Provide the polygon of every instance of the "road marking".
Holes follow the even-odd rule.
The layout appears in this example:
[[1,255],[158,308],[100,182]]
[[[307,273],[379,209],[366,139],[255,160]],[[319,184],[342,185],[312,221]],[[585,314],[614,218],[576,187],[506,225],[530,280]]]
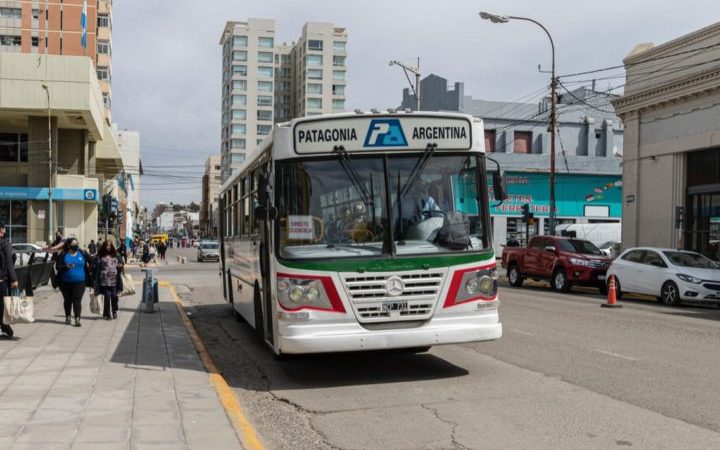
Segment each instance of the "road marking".
[[523,335],[530,336],[534,336],[532,337],[538,336],[535,334],[530,332],[507,328],[508,331],[516,333]]
[[265,450],[255,430],[248,420],[233,390],[229,386],[212,360],[204,344],[184,310],[184,304],[177,294],[175,287],[167,281],[160,281],[159,286],[167,288],[172,296],[184,324],[189,334],[197,352],[209,376],[210,381],[216,391],[219,398],[239,436],[245,448],[249,450]]
[[593,351],[610,356],[616,357],[624,360],[631,361],[637,361],[640,359],[632,357],[609,351],[597,349]]

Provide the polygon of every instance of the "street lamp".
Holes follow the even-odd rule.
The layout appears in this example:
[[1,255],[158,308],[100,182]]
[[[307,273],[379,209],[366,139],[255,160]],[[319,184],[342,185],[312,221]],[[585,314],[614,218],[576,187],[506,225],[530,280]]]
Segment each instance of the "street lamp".
[[[417,61],[417,66],[413,67],[396,60],[392,60],[389,62],[389,66],[397,65],[402,68],[407,78],[410,85],[413,90],[416,97],[416,111],[420,111],[420,106],[421,102],[420,95],[420,80],[421,74],[419,70],[419,66],[420,62],[418,56]],[[413,73],[415,76],[415,84],[414,87],[407,73],[409,72]]]
[[51,109],[49,87],[45,81],[42,85],[42,87],[46,94],[47,98],[48,137],[48,170],[49,174],[48,195],[48,231],[49,243],[53,242],[54,238],[53,225],[53,177],[52,150],[52,130]]
[[551,47],[552,53],[551,90],[551,109],[550,126],[551,130],[550,155],[550,197],[549,230],[551,235],[555,234],[556,211],[555,192],[555,141],[557,117],[557,97],[556,93],[558,80],[556,75],[555,52],[554,42],[548,30],[539,22],[533,19],[524,17],[499,15],[486,12],[480,12],[479,14],[482,19],[491,21],[493,23],[506,23],[512,20],[521,20],[531,22],[537,25],[545,32],[549,39]]

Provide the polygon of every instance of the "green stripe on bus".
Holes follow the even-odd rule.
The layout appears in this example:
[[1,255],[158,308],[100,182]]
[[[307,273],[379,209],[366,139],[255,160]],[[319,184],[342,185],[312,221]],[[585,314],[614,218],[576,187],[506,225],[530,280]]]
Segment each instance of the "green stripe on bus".
[[311,270],[331,272],[379,272],[400,271],[419,270],[467,264],[496,259],[493,251],[487,252],[462,255],[423,256],[380,259],[375,259],[360,261],[355,260],[307,261],[298,262],[285,260],[280,262],[285,267],[304,270]]

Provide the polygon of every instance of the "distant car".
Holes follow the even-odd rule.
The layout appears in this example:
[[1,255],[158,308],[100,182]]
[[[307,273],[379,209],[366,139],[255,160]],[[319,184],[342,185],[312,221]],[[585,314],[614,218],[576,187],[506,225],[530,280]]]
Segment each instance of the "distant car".
[[616,279],[616,291],[619,297],[624,293],[637,293],[655,296],[660,302],[668,305],[677,306],[683,301],[720,303],[720,265],[697,252],[658,248],[644,247],[628,249],[613,261],[607,273],[608,279],[612,276]]
[[31,254],[34,253],[34,261],[42,261],[46,257],[46,253],[40,245],[29,243],[15,243],[11,245],[16,256],[15,266],[23,266],[29,264]]
[[196,240],[193,240],[192,242],[192,246],[194,247],[198,247],[200,246],[200,242]]
[[219,261],[220,257],[220,247],[218,242],[214,241],[205,241],[198,244],[197,259],[198,262],[203,262],[207,260],[212,260]]
[[598,245],[598,249],[606,256],[613,258],[617,257],[621,250],[621,243],[613,241],[608,241]]

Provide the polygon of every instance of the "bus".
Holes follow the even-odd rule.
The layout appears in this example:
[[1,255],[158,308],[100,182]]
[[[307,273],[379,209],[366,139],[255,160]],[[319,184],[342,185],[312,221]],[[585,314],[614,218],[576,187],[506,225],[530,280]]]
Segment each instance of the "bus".
[[[247,322],[276,355],[391,349],[425,351],[435,345],[500,339],[503,330],[498,315],[498,284],[489,213],[483,121],[464,114],[413,112],[364,113],[358,112],[300,118],[277,125],[220,188],[221,265],[224,293],[238,320]],[[499,170],[492,175],[496,194],[503,192]]]
[[161,243],[165,243],[167,245],[169,241],[169,236],[166,232],[161,234],[156,234],[152,235],[150,239],[150,243],[156,245]]

